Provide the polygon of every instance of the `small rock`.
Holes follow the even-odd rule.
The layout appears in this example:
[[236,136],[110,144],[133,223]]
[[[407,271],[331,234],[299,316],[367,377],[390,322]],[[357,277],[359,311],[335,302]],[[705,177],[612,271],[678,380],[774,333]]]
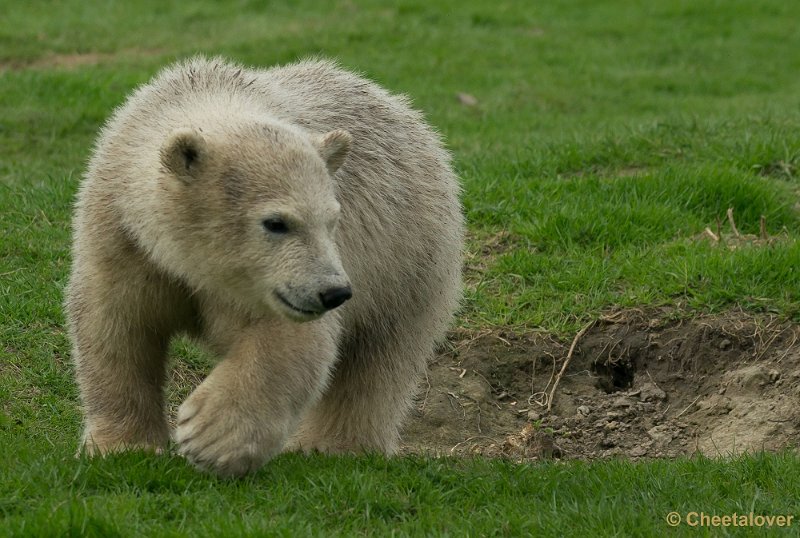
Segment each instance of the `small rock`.
[[629,453],[631,457],[639,457],[643,456],[647,454],[648,448],[643,445],[639,445],[632,448]]
[[530,421],[537,421],[541,419],[541,414],[538,412],[534,410],[530,410],[527,414],[527,419]]
[[777,370],[772,369],[774,370],[770,370],[768,374],[770,382],[775,383],[780,377],[780,372]]
[[607,423],[606,423],[604,427],[605,429],[610,430],[616,430],[619,426],[619,422],[617,421],[611,421]]
[[643,384],[640,391],[639,398],[643,401],[663,401],[667,399],[665,391],[660,388],[654,383],[649,382]]
[[478,105],[478,100],[473,96],[467,93],[459,92],[456,96],[459,101],[462,105],[472,107]]
[[725,375],[731,378],[740,387],[746,389],[753,390],[759,387],[765,386],[769,381],[769,375],[764,366],[757,364],[746,366]]
[[591,411],[592,410],[588,407],[590,406],[582,405],[577,408],[577,412],[578,416],[584,417],[589,415]]
[[611,405],[616,408],[628,407],[632,407],[636,404],[632,399],[626,396],[619,396],[613,400]]
[[643,403],[639,403],[636,408],[637,413],[641,414],[644,413],[650,413],[654,411],[656,407],[656,404],[649,402],[645,402]]
[[723,339],[720,343],[719,345],[720,349],[724,351],[732,347],[732,342],[728,339]]
[[562,419],[559,417],[554,415],[548,418],[550,419],[545,423],[553,429],[556,430],[562,427],[563,423]]
[[665,445],[672,441],[673,437],[672,433],[669,431],[669,427],[666,425],[657,425],[650,429],[647,433],[652,438],[654,442],[661,445]]

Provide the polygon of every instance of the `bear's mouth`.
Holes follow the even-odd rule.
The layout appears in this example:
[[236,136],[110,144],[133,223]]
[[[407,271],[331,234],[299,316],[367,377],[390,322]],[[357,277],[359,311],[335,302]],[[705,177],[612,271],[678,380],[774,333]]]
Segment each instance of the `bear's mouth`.
[[305,317],[315,317],[319,316],[322,312],[311,310],[307,310],[300,308],[295,305],[290,301],[284,297],[281,293],[275,291],[275,295],[281,303],[293,311],[302,315]]

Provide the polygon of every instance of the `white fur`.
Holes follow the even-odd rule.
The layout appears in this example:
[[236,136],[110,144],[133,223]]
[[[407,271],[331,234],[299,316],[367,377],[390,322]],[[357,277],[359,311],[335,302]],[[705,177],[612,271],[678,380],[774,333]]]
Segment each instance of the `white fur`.
[[[89,451],[101,453],[130,446],[161,447],[168,439],[163,400],[166,345],[173,334],[188,331],[220,356],[221,362],[180,408],[175,439],[181,452],[197,464],[225,475],[238,475],[255,469],[287,446],[327,451],[396,450],[400,427],[436,342],[443,338],[460,296],[463,230],[458,184],[438,137],[405,100],[329,62],[312,60],[266,70],[249,69],[217,59],[196,58],[170,67],[135,92],[104,126],[79,193],[74,224],[73,269],[66,303],[78,379],[86,416],[84,444]],[[318,303],[321,290],[350,285],[353,298],[325,314]],[[270,217],[290,224],[288,233],[269,233],[261,223]]]

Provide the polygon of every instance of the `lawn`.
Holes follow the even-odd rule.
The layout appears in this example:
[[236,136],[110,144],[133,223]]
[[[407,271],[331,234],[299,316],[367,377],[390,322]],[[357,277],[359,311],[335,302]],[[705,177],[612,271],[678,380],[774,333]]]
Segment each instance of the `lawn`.
[[[800,4],[778,0],[490,2],[464,1],[319,1],[155,2],[0,0],[0,447],[0,535],[348,535],[650,535],[753,531],[742,527],[670,529],[665,519],[669,512],[800,514],[800,464],[795,445],[784,452],[723,459],[515,463],[485,459],[282,456],[245,481],[225,482],[197,473],[176,456],[123,455],[97,461],[73,458],[81,421],[61,306],[69,265],[71,203],[99,126],[128,93],[171,61],[196,53],[219,54],[253,65],[272,65],[312,55],[333,57],[394,91],[407,94],[446,139],[463,182],[463,199],[470,233],[466,297],[456,323],[463,332],[502,328],[543,331],[567,342],[580,327],[610,309],[663,307],[686,319],[738,309],[800,324],[800,25]],[[176,363],[208,368],[193,348],[175,345]],[[735,236],[726,215],[730,208],[741,236]]]

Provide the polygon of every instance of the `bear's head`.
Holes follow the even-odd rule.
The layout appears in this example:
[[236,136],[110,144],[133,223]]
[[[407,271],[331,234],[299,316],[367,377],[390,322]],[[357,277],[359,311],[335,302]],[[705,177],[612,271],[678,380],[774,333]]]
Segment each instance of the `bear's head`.
[[340,258],[336,237],[342,209],[337,200],[336,171],[344,164],[352,139],[346,131],[336,130],[320,135],[310,134],[291,126],[270,122],[247,122],[235,129],[181,128],[172,132],[161,147],[161,203],[158,210],[171,213],[165,220],[172,228],[163,231],[156,258],[170,270],[178,273],[193,287],[229,299],[254,310],[272,312],[297,321],[313,320],[348,300],[352,295],[350,283]]

